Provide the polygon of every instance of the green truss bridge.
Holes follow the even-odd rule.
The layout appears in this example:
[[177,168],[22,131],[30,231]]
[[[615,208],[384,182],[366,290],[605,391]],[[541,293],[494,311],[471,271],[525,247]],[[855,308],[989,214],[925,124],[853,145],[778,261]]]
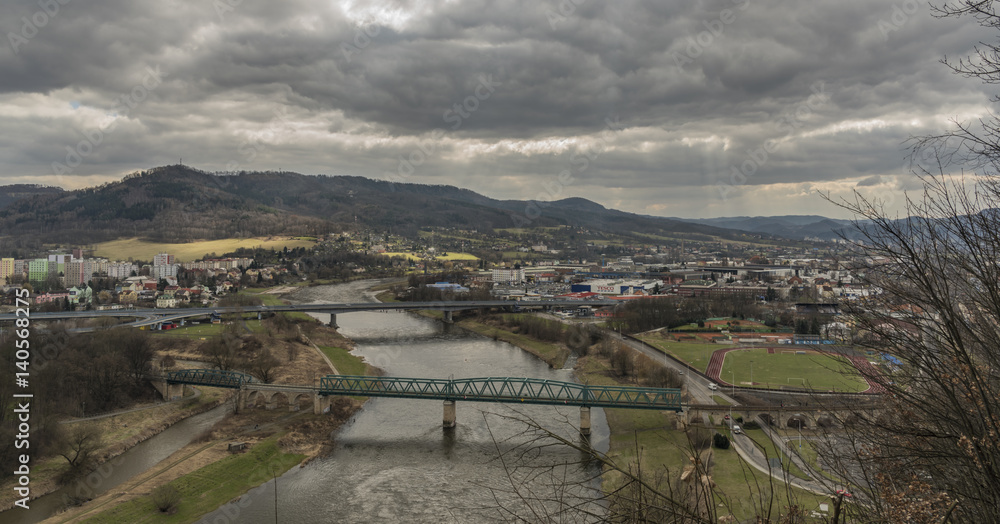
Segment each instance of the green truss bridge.
[[291,400],[306,396],[313,397],[314,413],[322,413],[329,404],[330,396],[356,396],[406,398],[444,401],[444,427],[454,427],[456,418],[455,402],[459,401],[576,406],[581,408],[581,433],[590,434],[590,407],[660,410],[682,412],[680,389],[588,385],[552,380],[510,377],[493,377],[454,379],[439,379],[371,376],[330,375],[321,378],[318,385],[264,384],[244,373],[206,369],[191,369],[168,372],[160,378],[168,389],[165,396],[170,397],[170,386],[185,384],[239,389],[244,398],[263,395],[269,408],[276,405],[274,399],[280,394]]
[[580,433],[590,434],[590,407],[598,407],[682,411],[680,389],[584,385],[567,382],[530,378],[496,377],[448,379],[329,375],[321,378],[318,394],[322,396],[345,395],[444,400],[443,425],[454,428],[456,421],[455,401],[460,401],[577,406],[581,408]]
[[550,380],[528,378],[496,377],[458,379],[435,379],[388,377],[329,375],[321,379],[319,395],[346,395],[492,402],[644,409],[682,411],[680,389],[673,389],[615,386],[597,386]]
[[259,382],[256,378],[248,374],[232,371],[225,371],[214,369],[185,369],[187,370],[172,371],[165,374],[164,378],[168,384],[183,384],[209,386],[236,389],[240,389],[245,384],[249,384]]

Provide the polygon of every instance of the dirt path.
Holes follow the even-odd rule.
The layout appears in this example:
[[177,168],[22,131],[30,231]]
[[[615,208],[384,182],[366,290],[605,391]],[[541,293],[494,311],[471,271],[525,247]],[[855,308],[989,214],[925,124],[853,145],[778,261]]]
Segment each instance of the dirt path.
[[189,386],[195,393],[191,396],[180,397],[172,400],[159,402],[154,404],[116,411],[106,413],[89,417],[63,420],[58,423],[65,424],[102,419],[139,411],[157,408],[167,404],[194,399],[200,397],[202,393],[199,389]]
[[334,374],[341,374],[333,364],[331,360],[327,357],[325,353],[302,332],[301,327],[297,325],[296,327],[298,330],[300,337],[313,347],[316,352],[322,357],[329,366]]

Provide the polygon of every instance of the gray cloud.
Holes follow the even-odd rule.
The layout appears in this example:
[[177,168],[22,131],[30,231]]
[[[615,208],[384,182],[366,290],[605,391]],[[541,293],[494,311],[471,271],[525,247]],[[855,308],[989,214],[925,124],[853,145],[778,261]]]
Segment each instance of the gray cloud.
[[[580,196],[627,209],[665,215],[827,213],[815,190],[846,191],[905,173],[903,146],[908,137],[947,130],[949,118],[968,119],[982,113],[990,95],[983,85],[950,74],[938,59],[968,54],[973,44],[996,36],[968,21],[934,19],[923,3],[897,24],[892,1],[824,1],[795,5],[774,1],[713,0],[691,4],[638,0],[584,3],[562,14],[557,1],[393,2],[242,2],[218,13],[213,2],[181,1],[146,5],[120,0],[69,1],[28,39],[21,27],[41,9],[34,2],[0,5],[0,25],[7,44],[0,52],[0,172],[0,183],[36,181],[73,187],[183,158],[186,163],[206,169],[276,169],[385,178],[404,171],[408,181],[457,184],[500,198],[534,198],[548,180],[569,169],[574,177],[559,196]],[[77,166],[59,175],[52,167],[110,118],[116,124]],[[150,67],[162,69],[164,80],[124,115],[117,101],[141,84]],[[612,115],[625,130],[601,135]],[[754,164],[753,173],[734,177],[733,168]],[[766,159],[754,152],[773,143]],[[719,183],[731,188],[722,199]]]

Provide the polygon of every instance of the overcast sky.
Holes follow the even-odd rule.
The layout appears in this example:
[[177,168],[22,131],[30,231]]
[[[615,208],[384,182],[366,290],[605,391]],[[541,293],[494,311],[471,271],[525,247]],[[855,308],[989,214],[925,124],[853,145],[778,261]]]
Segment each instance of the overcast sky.
[[819,197],[818,190],[893,198],[919,186],[906,171],[904,143],[910,136],[937,133],[986,113],[991,91],[976,80],[952,75],[939,59],[966,56],[978,41],[995,41],[997,35],[967,20],[933,18],[927,3],[881,0],[829,0],[802,2],[723,0],[328,1],[200,0],[52,0],[47,13],[33,0],[0,3],[0,28],[5,34],[0,67],[0,183],[43,183],[73,189],[115,180],[132,171],[179,162],[208,171],[277,170],[462,186],[495,198],[550,200],[577,195],[614,208],[652,215],[690,217],[798,214],[845,215]]

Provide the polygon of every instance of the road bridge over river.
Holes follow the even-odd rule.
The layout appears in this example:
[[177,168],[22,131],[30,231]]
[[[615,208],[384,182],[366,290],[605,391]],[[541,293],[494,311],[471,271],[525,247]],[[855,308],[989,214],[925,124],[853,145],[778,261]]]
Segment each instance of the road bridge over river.
[[[410,302],[379,303],[375,302],[353,303],[328,303],[308,304],[170,309],[149,308],[89,311],[32,312],[30,316],[32,320],[65,320],[87,318],[137,318],[132,322],[120,324],[124,326],[141,327],[200,317],[208,317],[214,314],[267,314],[281,312],[325,313],[331,316],[330,325],[336,328],[336,314],[363,311],[390,311],[437,310],[445,312],[444,322],[452,322],[452,312],[476,309],[490,309],[527,310],[536,309],[549,310],[553,308],[578,308],[586,306],[606,306],[617,305],[620,301],[603,300],[526,300],[522,301],[500,300]],[[15,314],[0,314],[0,322],[13,322],[19,317]]]
[[443,426],[454,427],[456,423],[455,403],[459,401],[568,406],[579,406],[581,410],[580,432],[590,434],[590,407],[641,409],[682,412],[681,389],[616,386],[585,385],[561,381],[512,377],[491,377],[456,379],[438,379],[395,377],[328,375],[320,379],[318,385],[311,386],[276,384],[261,384],[250,376],[240,373],[207,369],[192,369],[169,372],[159,378],[161,392],[166,391],[165,396],[173,396],[172,386],[187,384],[220,387],[240,390],[242,407],[256,395],[262,395],[270,409],[276,406],[275,397],[281,393],[288,400],[290,409],[298,409],[298,400],[313,397],[314,413],[323,413],[329,406],[330,396],[347,396],[387,397],[432,400],[442,400],[444,404]]

